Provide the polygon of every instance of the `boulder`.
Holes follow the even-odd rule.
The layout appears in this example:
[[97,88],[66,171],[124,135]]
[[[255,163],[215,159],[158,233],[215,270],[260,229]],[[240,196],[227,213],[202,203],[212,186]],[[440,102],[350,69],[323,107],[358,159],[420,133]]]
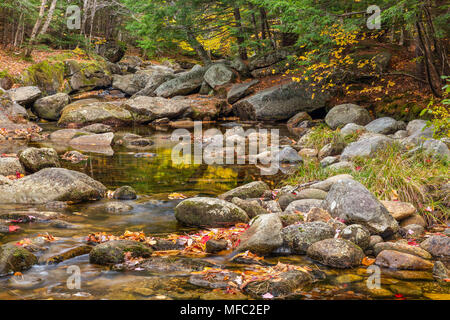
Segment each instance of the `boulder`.
[[114,137],[114,133],[110,132],[106,133],[98,134],[91,134],[81,135],[70,140],[70,145],[75,146],[110,146]]
[[242,234],[240,238],[240,242],[237,250],[241,252],[249,250],[253,253],[264,255],[271,253],[274,250],[282,245],[283,240],[281,234],[282,224],[279,218],[276,214],[266,214],[258,216],[252,220],[251,227]]
[[0,185],[0,203],[6,203],[29,204],[41,204],[53,201],[69,201],[78,202],[102,198],[107,190],[101,183],[94,180],[85,174],[79,172],[61,168],[45,168],[35,173],[14,181],[10,184],[4,185]]
[[180,222],[187,225],[199,226],[220,227],[232,225],[242,222],[247,222],[250,220],[244,210],[233,204],[223,200],[213,198],[201,197],[197,197],[184,200],[175,207],[175,217]]
[[57,93],[57,94],[45,97],[39,99],[34,103],[32,111],[39,117],[48,120],[58,120],[64,107],[68,105],[70,101],[69,95],[65,93]]
[[266,209],[262,207],[258,201],[258,200],[254,199],[248,200],[244,200],[237,197],[233,197],[231,201],[232,203],[236,205],[240,208],[245,211],[249,218],[253,218],[259,215],[269,213]]
[[421,143],[426,139],[433,137],[433,126],[427,126],[427,121],[423,120],[416,119],[409,122],[406,128],[406,130],[409,136],[401,141],[402,144],[406,146],[414,146]]
[[428,238],[420,244],[420,247],[425,250],[432,254],[432,256],[440,258],[449,259],[450,257],[450,237],[446,236],[435,235]]
[[433,139],[428,139],[421,143],[421,146],[427,154],[432,155],[430,156],[446,159],[450,159],[450,151],[446,144],[443,142],[439,140]]
[[239,100],[253,93],[254,89],[252,87],[258,83],[260,82],[257,80],[253,80],[245,83],[234,84],[230,89],[227,94],[227,101],[229,104],[233,104]]
[[157,72],[148,76],[148,78],[145,87],[137,92],[131,97],[133,98],[139,96],[155,96],[155,90],[161,85],[166,82],[175,78],[175,75],[171,72]]
[[106,43],[101,44],[96,46],[96,52],[107,60],[112,63],[116,63],[118,62],[124,57],[127,47],[125,43],[108,40]]
[[377,255],[384,250],[389,250],[396,251],[413,255],[417,256],[424,259],[431,259],[432,257],[430,253],[423,249],[419,247],[409,245],[404,243],[398,242],[382,242],[374,245],[373,247],[375,255]]
[[200,66],[194,66],[190,71],[182,73],[177,75],[177,77],[161,84],[154,92],[156,96],[165,98],[169,98],[180,95],[186,95],[191,93],[199,89],[202,84],[204,75],[207,69]]
[[40,89],[38,87],[34,86],[26,86],[8,90],[7,94],[11,100],[21,105],[26,106],[30,106],[40,97],[42,93]]
[[318,221],[327,222],[332,219],[331,215],[325,210],[321,208],[314,207],[310,209],[306,216],[306,222],[313,222]]
[[235,197],[243,199],[252,198],[260,198],[266,191],[270,190],[269,186],[265,182],[261,181],[255,181],[250,183],[249,183],[230,190],[225,193],[218,196],[219,199],[230,201],[231,199]]
[[105,265],[116,264],[124,262],[125,258],[125,253],[130,252],[132,257],[136,258],[140,257],[147,258],[151,256],[153,250],[148,246],[142,243],[136,241],[126,240],[115,240],[102,243],[94,247],[91,251],[89,255],[89,262],[94,264]]
[[384,135],[376,134],[364,134],[355,142],[350,143],[343,151],[341,155],[341,160],[350,160],[357,157],[373,157],[377,151],[383,149],[392,144],[394,140]]
[[402,227],[399,231],[403,238],[408,239],[414,239],[421,238],[424,232],[425,232],[425,228],[423,226],[416,224],[412,224],[405,227]]
[[173,119],[179,117],[190,110],[191,104],[190,100],[180,99],[167,99],[159,97],[154,97],[138,96],[125,102],[122,107],[133,114],[134,120],[143,123],[150,122],[156,119],[165,118]]
[[307,256],[327,266],[338,268],[352,268],[360,265],[362,260],[364,257],[364,253],[360,247],[353,243],[347,240],[331,238],[332,239],[327,239],[316,242],[309,247],[307,251]]
[[322,208],[323,202],[323,200],[317,199],[302,199],[300,200],[296,200],[290,203],[286,208],[284,212],[289,214],[294,213],[298,212],[297,211],[301,212],[305,214],[307,213],[314,207]]
[[98,134],[112,132],[113,130],[111,126],[99,123],[94,123],[96,124],[89,125],[81,128],[80,130],[83,131]]
[[400,221],[416,213],[416,208],[411,204],[406,202],[394,201],[384,201],[382,200],[381,202],[386,208],[391,215],[398,221]]
[[365,128],[368,132],[382,134],[392,134],[401,129],[404,129],[404,123],[402,122],[389,117],[384,117],[373,120],[365,126]]
[[281,233],[283,241],[283,245],[288,248],[289,248],[291,253],[298,254],[306,254],[307,250],[313,243],[326,239],[333,238],[335,233],[332,227],[326,223],[321,221],[317,221],[315,222],[307,222],[300,224],[294,224],[283,228]]
[[339,174],[341,175],[336,175],[326,179],[327,180],[321,181],[319,182],[311,185],[310,188],[313,188],[322,190],[328,192],[334,184],[338,181],[345,179],[353,179],[353,177],[351,175],[347,174]]
[[295,49],[286,47],[281,49],[276,50],[252,57],[252,58],[248,65],[249,69],[252,71],[256,69],[264,68],[275,64],[286,59],[290,55],[295,53]]
[[354,133],[357,132],[363,132],[365,131],[365,127],[364,126],[353,123],[347,123],[340,131],[343,136],[349,135]]
[[427,224],[423,217],[418,214],[414,214],[404,219],[400,222],[400,226],[405,227],[410,226],[408,225],[416,224],[421,226],[425,228],[427,225]]
[[286,125],[290,133],[297,136],[302,136],[308,130],[310,121],[312,121],[312,118],[305,112],[299,112],[288,120]]
[[210,253],[214,253],[222,251],[227,249],[228,245],[227,239],[226,241],[225,239],[217,240],[211,239],[206,242],[206,252]]
[[371,118],[369,112],[365,109],[357,105],[353,104],[342,104],[334,107],[328,112],[325,118],[325,122],[333,129],[352,123],[359,125],[365,125],[370,122]]
[[24,167],[27,171],[33,173],[45,168],[60,167],[59,157],[57,153],[54,149],[50,148],[38,148],[30,147],[20,152],[18,156],[20,161]]
[[324,202],[324,206],[333,217],[337,217],[349,223],[360,224],[367,228],[373,234],[377,234],[386,237],[398,231],[399,227],[395,219],[391,216],[387,210],[378,200],[375,196],[360,183],[350,179],[344,179],[336,182],[330,189]]
[[118,188],[114,191],[113,196],[114,199],[125,200],[133,200],[137,198],[137,195],[135,190],[130,186],[123,186]]
[[130,212],[133,208],[132,206],[118,201],[107,201],[109,202],[105,202],[93,205],[94,206],[89,206],[86,211],[87,214],[96,214],[101,213],[105,214],[124,215],[133,214]]
[[285,84],[267,89],[259,92],[248,98],[243,99],[233,105],[233,113],[242,120],[285,120],[290,118],[301,111],[310,112],[323,107],[328,99],[329,93],[316,93],[313,100],[312,93],[307,84],[300,84],[296,82]]
[[366,228],[361,225],[356,224],[352,224],[344,228],[340,233],[340,237],[343,239],[348,240],[354,243],[364,250],[369,247],[370,241],[370,233]]
[[275,152],[271,155],[271,162],[280,163],[302,163],[303,161],[302,157],[300,156],[296,150],[291,147],[287,146],[280,150]]
[[375,264],[379,266],[388,268],[404,270],[432,270],[433,267],[433,263],[417,256],[402,252],[391,250],[383,250],[377,255],[376,259]]
[[320,150],[318,154],[320,160],[321,159],[326,157],[340,155],[345,148],[347,144],[343,141],[334,141],[332,142],[327,144]]
[[33,264],[37,264],[38,260],[36,256],[21,246],[17,246],[12,244],[5,244],[0,247],[0,275],[5,275],[11,272],[18,272],[27,270],[31,268]]
[[234,72],[224,64],[220,63],[216,63],[218,64],[214,64],[208,68],[204,75],[204,79],[211,88],[216,89],[227,84],[231,83],[235,80],[236,76]]
[[91,61],[83,63],[78,62],[74,60],[67,60],[65,62],[67,70],[70,75],[69,81],[70,87],[72,92],[83,92],[92,90],[96,88],[103,88],[108,87],[112,84],[112,79],[108,72],[106,63],[99,61]]
[[5,176],[14,175],[15,177],[17,173],[24,174],[25,174],[25,170],[18,158],[14,157],[0,157],[0,175]]

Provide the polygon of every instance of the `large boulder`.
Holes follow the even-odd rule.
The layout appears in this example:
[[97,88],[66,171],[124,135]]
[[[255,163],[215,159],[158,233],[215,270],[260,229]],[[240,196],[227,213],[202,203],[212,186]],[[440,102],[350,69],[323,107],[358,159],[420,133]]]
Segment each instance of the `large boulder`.
[[308,222],[300,224],[294,224],[283,228],[282,233],[283,242],[285,247],[289,248],[290,252],[297,254],[306,254],[307,250],[313,243],[326,239],[333,238],[335,233],[332,227],[326,223],[321,221],[314,222]]
[[11,100],[21,105],[25,106],[29,106],[33,104],[41,95],[42,93],[41,91],[38,87],[34,86],[26,86],[8,90],[7,94]]
[[59,157],[56,151],[52,148],[38,148],[30,147],[20,152],[18,156],[20,161],[27,171],[33,173],[45,168],[60,167]]
[[417,256],[407,253],[391,250],[383,250],[377,255],[375,263],[379,266],[395,269],[406,270],[431,270],[433,267],[433,263],[427,260],[421,258]]
[[104,88],[110,86],[112,82],[112,79],[107,68],[106,63],[95,61],[84,63],[80,63],[74,60],[67,60],[66,65],[67,70],[70,75],[69,82],[71,91],[80,92],[88,91],[92,90],[96,88]]
[[450,237],[446,236],[436,235],[428,238],[420,244],[420,247],[432,254],[435,257],[447,259],[450,259]]
[[182,99],[168,99],[157,97],[138,96],[125,102],[122,107],[132,113],[135,121],[141,122],[143,123],[152,121],[156,119],[165,118],[173,119],[178,117],[189,111],[191,106],[190,100]]
[[86,125],[94,123],[101,123],[114,125],[131,123],[133,120],[132,114],[127,110],[117,104],[109,102],[93,102],[90,98],[85,101],[81,100],[70,104],[65,107],[62,112],[57,125],[67,125],[71,123],[79,125]]
[[241,100],[233,105],[233,111],[237,116],[243,120],[285,120],[290,118],[299,112],[303,111],[308,112],[324,107],[329,95],[327,92],[323,93],[316,93],[313,98],[313,93],[307,84],[300,84],[296,82],[285,84],[267,89],[259,92],[248,98]]
[[402,140],[402,144],[406,146],[414,146],[421,143],[425,140],[433,137],[433,126],[428,126],[425,120],[416,119],[409,122],[406,128],[406,130],[409,136]]
[[356,181],[348,179],[340,180],[333,184],[324,201],[324,206],[333,217],[337,217],[344,220],[348,223],[356,224],[360,224],[367,228],[373,234],[377,234],[385,237],[397,232],[399,228],[397,221],[391,216],[387,210],[370,191],[366,189],[363,185]]
[[352,123],[359,125],[365,125],[371,121],[371,116],[367,110],[357,105],[353,104],[342,104],[334,107],[328,112],[325,118],[325,122],[333,129],[343,126],[347,124]]
[[276,214],[264,214],[256,217],[253,221],[250,228],[241,235],[240,239],[240,243],[236,250],[241,251],[245,251],[249,250],[253,253],[265,255],[270,253],[282,245],[283,240],[281,234],[282,224],[279,218]]
[[254,90],[252,87],[258,83],[260,82],[257,80],[253,80],[245,83],[234,84],[230,89],[227,94],[227,102],[231,104],[232,104],[245,97],[251,94]]
[[159,97],[170,98],[179,95],[186,95],[191,93],[199,89],[203,82],[203,78],[206,71],[206,68],[200,66],[196,66],[191,70],[184,73],[178,74],[177,77],[162,84],[156,89],[154,93]]
[[423,148],[424,152],[434,157],[443,158],[443,159],[448,158],[450,159],[450,151],[446,144],[443,142],[439,140],[433,139],[427,139],[421,144],[421,148]]
[[27,270],[31,268],[33,264],[37,263],[38,261],[37,257],[33,254],[21,246],[17,246],[12,244],[6,244],[0,247],[0,276],[6,275],[11,272],[18,272]]
[[69,95],[65,93],[57,93],[57,94],[41,98],[36,101],[33,106],[33,112],[39,117],[48,120],[58,120],[64,107],[68,105],[70,101]]
[[250,183],[249,183],[230,190],[225,193],[218,196],[219,199],[226,200],[228,201],[235,197],[243,199],[252,198],[257,198],[261,197],[266,191],[270,190],[269,186],[263,181],[255,181]]
[[262,68],[268,67],[286,59],[290,55],[295,53],[294,48],[290,47],[280,49],[276,50],[253,57],[249,63],[248,66],[251,71]]
[[108,41],[105,43],[96,46],[96,51],[99,55],[103,57],[112,63],[116,63],[120,61],[124,56],[127,48],[126,44],[122,42]]
[[214,198],[200,197],[193,198],[184,200],[175,207],[175,216],[178,221],[184,224],[198,226],[221,227],[229,225],[233,225],[237,223],[250,221],[247,214],[239,207],[229,202]]
[[350,160],[357,157],[370,157],[374,156],[376,152],[392,144],[394,140],[384,135],[378,134],[364,134],[355,142],[350,143],[343,151],[341,155],[341,160]]
[[89,254],[89,262],[92,263],[102,265],[108,265],[122,263],[125,261],[125,253],[130,252],[132,257],[137,258],[149,258],[153,252],[152,248],[142,243],[136,241],[126,240],[115,240],[102,243],[94,247]]
[[18,173],[23,174],[25,174],[25,170],[18,158],[14,157],[0,157],[0,175],[4,176],[15,175]]
[[224,64],[218,63],[211,66],[207,70],[204,75],[204,79],[209,86],[214,89],[218,89],[217,88],[233,82],[235,80],[236,76],[234,72]]
[[365,255],[361,248],[348,240],[331,238],[333,239],[327,239],[316,242],[309,247],[306,254],[311,258],[327,266],[338,268],[352,268],[360,265]]
[[386,134],[392,134],[399,130],[405,129],[404,125],[405,126],[404,122],[395,120],[395,119],[388,117],[383,117],[374,120],[369,123],[365,126],[365,129],[369,132],[388,135]]
[[107,188],[99,182],[80,172],[70,170],[61,168],[45,168],[35,173],[13,181],[11,184],[0,185],[0,203],[37,204],[46,203],[52,201],[72,201],[77,202],[103,198]]

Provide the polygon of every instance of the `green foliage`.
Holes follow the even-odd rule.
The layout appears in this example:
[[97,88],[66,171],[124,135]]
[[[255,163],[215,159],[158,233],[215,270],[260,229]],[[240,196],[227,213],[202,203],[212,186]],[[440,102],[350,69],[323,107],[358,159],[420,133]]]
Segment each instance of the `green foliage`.
[[426,114],[430,115],[433,117],[427,122],[427,126],[433,128],[433,134],[434,138],[438,139],[444,137],[450,137],[450,76],[443,76],[442,78],[448,83],[443,87],[444,98],[436,104],[433,97],[427,107],[428,108],[423,109],[420,115],[422,116]]

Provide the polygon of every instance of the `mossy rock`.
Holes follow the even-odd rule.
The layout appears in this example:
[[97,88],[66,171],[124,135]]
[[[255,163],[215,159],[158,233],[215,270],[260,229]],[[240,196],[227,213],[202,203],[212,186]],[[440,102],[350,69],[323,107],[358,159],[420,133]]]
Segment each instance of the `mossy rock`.
[[30,269],[33,264],[37,263],[38,260],[36,256],[27,250],[22,247],[10,244],[7,244],[0,247],[0,275],[6,274],[10,272],[17,272],[26,270]]
[[109,241],[98,245],[91,250],[89,255],[89,259],[90,263],[102,265],[118,264],[124,262],[125,258],[125,253],[130,252],[132,257],[138,257],[149,258],[153,251],[150,247],[142,243],[134,241],[126,240],[115,240],[113,241]]
[[41,62],[31,66],[25,70],[22,76],[22,82],[26,85],[33,85],[38,87],[44,94],[49,95],[59,92],[69,93],[71,90],[65,77],[66,73],[66,68],[64,63],[60,61],[52,62],[48,60],[45,60]]

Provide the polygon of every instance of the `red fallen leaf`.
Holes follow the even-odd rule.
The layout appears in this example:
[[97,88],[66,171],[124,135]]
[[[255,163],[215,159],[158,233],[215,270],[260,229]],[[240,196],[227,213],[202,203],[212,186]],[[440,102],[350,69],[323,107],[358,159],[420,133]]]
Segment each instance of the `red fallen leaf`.
[[447,278],[443,279],[443,281],[448,282],[450,282],[450,278]]
[[18,226],[9,226],[9,232],[14,232],[20,229],[20,227]]
[[211,239],[211,237],[207,235],[203,236],[201,239],[201,243],[205,244],[207,241]]
[[357,166],[355,169],[357,171],[359,171],[363,168],[361,166]]
[[414,240],[416,239],[413,239],[408,241],[408,245],[415,246],[419,246],[419,244]]

